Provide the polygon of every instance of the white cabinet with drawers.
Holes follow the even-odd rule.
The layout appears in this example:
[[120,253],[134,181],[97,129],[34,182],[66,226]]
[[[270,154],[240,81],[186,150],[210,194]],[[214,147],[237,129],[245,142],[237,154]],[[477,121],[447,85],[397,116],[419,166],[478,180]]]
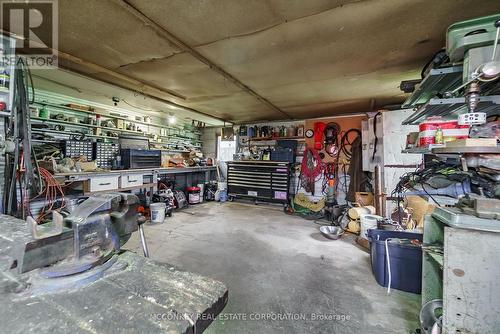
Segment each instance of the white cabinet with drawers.
[[120,188],[124,188],[138,186],[143,185],[143,174],[125,174],[121,176],[120,181]]
[[119,185],[119,175],[112,175],[108,176],[97,176],[90,178],[85,187],[85,192],[96,192],[110,190],[117,190]]

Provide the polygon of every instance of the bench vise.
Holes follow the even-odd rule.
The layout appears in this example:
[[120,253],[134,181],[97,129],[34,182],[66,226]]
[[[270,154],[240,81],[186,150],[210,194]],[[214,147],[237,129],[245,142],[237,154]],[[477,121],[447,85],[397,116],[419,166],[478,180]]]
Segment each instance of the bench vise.
[[87,284],[96,280],[109,272],[123,269],[115,265],[115,255],[120,251],[120,247],[128,240],[133,232],[138,230],[137,208],[139,204],[138,198],[133,194],[119,193],[106,193],[80,199],[81,203],[69,210],[64,215],[54,210],[52,223],[38,225],[30,216],[26,222],[7,215],[0,215],[0,280],[0,287],[27,296],[50,293]]

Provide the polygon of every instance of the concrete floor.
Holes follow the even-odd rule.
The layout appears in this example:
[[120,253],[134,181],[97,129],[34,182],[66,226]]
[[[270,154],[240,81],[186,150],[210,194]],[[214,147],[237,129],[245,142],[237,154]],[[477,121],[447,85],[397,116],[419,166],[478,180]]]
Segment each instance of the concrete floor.
[[[398,334],[409,333],[418,326],[418,313],[420,305],[420,295],[394,291],[388,296],[385,289],[377,284],[371,272],[369,254],[354,243],[353,238],[346,234],[341,240],[333,241],[323,238],[314,222],[287,215],[278,207],[240,203],[216,203],[212,202],[193,206],[182,212],[177,212],[163,224],[146,226],[146,233],[152,259],[172,264],[184,270],[197,272],[224,282],[229,290],[229,301],[222,314],[225,319],[217,319],[206,332],[211,333],[390,333]],[[138,235],[134,234],[125,247],[140,253]],[[258,320],[262,313],[275,319]],[[286,320],[292,316],[300,320]],[[317,315],[327,317],[319,320]]]

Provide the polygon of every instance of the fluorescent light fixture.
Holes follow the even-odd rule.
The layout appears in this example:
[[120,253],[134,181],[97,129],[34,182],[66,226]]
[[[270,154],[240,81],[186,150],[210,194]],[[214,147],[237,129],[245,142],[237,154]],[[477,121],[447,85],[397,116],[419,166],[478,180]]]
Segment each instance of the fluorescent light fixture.
[[173,113],[169,113],[168,120],[169,125],[171,125],[175,124],[177,120],[175,115]]

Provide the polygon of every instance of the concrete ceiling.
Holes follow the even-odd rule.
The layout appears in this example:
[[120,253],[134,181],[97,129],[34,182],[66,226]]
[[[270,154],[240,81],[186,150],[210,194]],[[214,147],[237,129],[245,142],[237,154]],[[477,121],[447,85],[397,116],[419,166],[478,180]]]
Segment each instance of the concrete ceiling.
[[60,65],[91,77],[145,93],[226,120],[238,123],[259,120],[319,117],[352,112],[368,111],[389,104],[402,102],[406,97],[398,88],[400,81],[419,77],[420,70],[433,54],[444,45],[446,28],[454,22],[500,12],[500,1],[496,0],[368,0],[364,1],[342,0],[90,0],[82,1],[59,0],[59,48],[61,52]]

